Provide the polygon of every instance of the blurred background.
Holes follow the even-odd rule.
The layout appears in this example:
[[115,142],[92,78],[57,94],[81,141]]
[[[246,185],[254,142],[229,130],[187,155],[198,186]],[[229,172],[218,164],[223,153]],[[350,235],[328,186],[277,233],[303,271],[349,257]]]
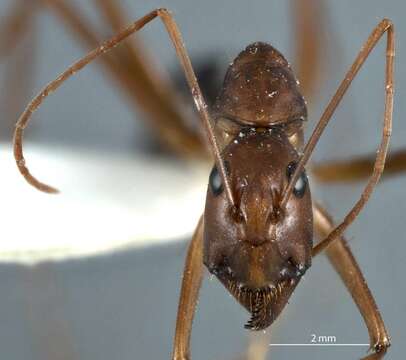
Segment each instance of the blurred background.
[[[146,100],[139,104],[133,99],[148,94],[140,79],[134,86],[141,90],[132,92],[118,81],[117,64],[131,74],[130,51],[118,50],[110,65],[100,59],[63,85],[34,116],[26,132],[26,157],[29,168],[41,179],[60,188],[62,192],[58,197],[42,194],[27,185],[19,175],[12,158],[11,141],[14,124],[29,100],[48,82],[93,47],[91,38],[60,4],[68,3],[76,19],[83,18],[87,29],[93,29],[98,43],[115,32],[108,24],[110,9],[103,15],[97,0],[50,0],[32,1],[0,0],[0,125],[2,184],[0,191],[1,242],[0,249],[0,347],[6,359],[169,359],[171,353],[179,290],[187,243],[203,209],[210,163],[200,149],[198,123],[173,50],[161,22],[156,21],[144,28],[137,38],[137,48],[162,84],[162,97],[177,105],[179,119],[188,119],[181,136],[189,134],[194,141],[165,142],[162,135],[169,130],[157,127],[152,115],[163,116],[155,108],[165,107]],[[192,2],[171,0],[141,2],[122,0],[126,18],[133,21],[156,7],[167,7],[173,12],[206,95],[213,100],[229,62],[252,41],[267,41],[282,52],[296,70],[302,66],[297,57],[308,17],[318,26],[313,41],[318,44],[316,79],[308,94],[309,108],[308,135],[369,33],[383,17],[389,17],[396,25],[396,61],[394,122],[391,150],[405,147],[406,124],[403,120],[406,71],[401,65],[406,50],[403,42],[405,4],[401,0],[307,1],[316,7],[305,14],[300,1]],[[386,358],[400,359],[404,335],[405,254],[404,215],[406,211],[405,175],[400,174],[385,180],[379,185],[365,209],[348,231],[347,236],[391,335],[393,344]],[[336,336],[338,343],[368,343],[368,333],[353,301],[325,257],[317,257],[280,318],[264,335],[269,343],[310,343],[311,334]],[[347,94],[312,157],[316,163],[374,153],[380,136],[384,103],[384,40],[377,46]],[[192,356],[193,360],[245,358],[249,334],[242,327],[249,316],[228,294],[216,279],[207,276],[203,283],[192,335]],[[339,221],[358,197],[364,183],[322,185],[313,182],[312,193]],[[367,347],[284,348],[272,348],[267,358],[358,359],[366,353]],[[249,359],[260,359],[261,352],[254,352]],[[169,82],[178,90],[168,95]]]

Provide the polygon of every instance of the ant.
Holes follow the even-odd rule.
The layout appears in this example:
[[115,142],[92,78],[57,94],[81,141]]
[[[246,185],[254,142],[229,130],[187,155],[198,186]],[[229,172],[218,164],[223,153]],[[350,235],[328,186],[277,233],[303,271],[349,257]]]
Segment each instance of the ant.
[[[41,91],[30,103],[17,122],[14,137],[14,153],[18,169],[28,182],[41,191],[55,194],[58,190],[37,180],[27,168],[22,149],[23,133],[31,116],[48,96],[66,80],[99,56],[112,49],[122,41],[156,18],[160,18],[167,30],[183,69],[212,150],[215,162],[209,178],[205,210],[197,226],[188,250],[182,283],[175,334],[173,360],[185,360],[190,358],[189,345],[193,319],[203,272],[203,264],[218,278],[225,287],[251,315],[245,327],[251,330],[261,330],[270,326],[282,311],[303,275],[311,265],[312,259],[324,249],[346,285],[366,322],[373,352],[363,359],[381,359],[390,345],[390,339],[371,293],[353,256],[342,234],[359,214],[368,200],[383,171],[392,128],[393,94],[394,27],[390,20],[384,19],[373,30],[317,124],[308,141],[304,146],[303,124],[307,118],[306,104],[298,88],[298,82],[284,56],[269,44],[259,42],[253,43],[240,53],[228,69],[221,92],[210,115],[196,78],[179,30],[171,13],[165,9],[157,9],[136,21],[71,66]],[[309,184],[304,168],[333,113],[370,52],[387,32],[385,106],[383,131],[372,174],[359,199],[338,226],[334,227],[331,218],[321,206],[311,200]],[[313,246],[313,229],[322,240]]]

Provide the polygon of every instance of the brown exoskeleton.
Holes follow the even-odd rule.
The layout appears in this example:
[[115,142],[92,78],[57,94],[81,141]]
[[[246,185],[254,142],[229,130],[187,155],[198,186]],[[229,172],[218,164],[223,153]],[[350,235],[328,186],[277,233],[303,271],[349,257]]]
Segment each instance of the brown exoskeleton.
[[[173,359],[189,359],[189,342],[194,312],[202,277],[203,263],[214,273],[230,292],[252,315],[246,327],[255,331],[270,326],[282,310],[302,276],[311,264],[311,258],[327,247],[328,255],[347,286],[365,319],[374,352],[367,359],[377,359],[382,357],[390,343],[384,324],[360,270],[341,236],[365,205],[383,170],[391,132],[393,93],[394,32],[392,23],[385,19],[374,29],[321,118],[307,144],[303,147],[303,124],[307,116],[306,105],[299,91],[297,82],[285,58],[274,48],[264,43],[253,43],[236,58],[227,73],[223,88],[212,113],[213,121],[199,87],[177,26],[169,12],[164,9],[158,9],[146,15],[91,52],[70,67],[35,97],[20,118],[16,126],[14,150],[18,168],[29,183],[44,192],[57,192],[54,188],[40,182],[28,172],[22,150],[23,132],[32,114],[48,95],[79,70],[157,17],[161,18],[168,31],[184,70],[198,111],[201,116],[215,159],[215,165],[210,175],[205,212],[199,223],[190,245],[186,261],[177,320]],[[368,55],[385,32],[387,32],[386,92],[384,126],[381,143],[378,150],[372,175],[361,196],[341,224],[334,228],[329,217],[320,206],[312,203],[304,167],[339,102]],[[323,240],[313,247],[313,227]]]
[[298,89],[297,82],[287,62],[281,54],[271,46],[264,43],[254,43],[238,56],[228,70],[222,91],[215,106],[216,123],[227,143],[222,153],[226,167],[234,200],[234,206],[230,208],[219,173],[215,167],[210,176],[204,217],[205,221],[204,236],[204,262],[210,272],[214,273],[226,287],[252,315],[247,328],[256,330],[263,329],[270,325],[283,308],[302,275],[310,265],[313,234],[312,203],[306,175],[302,172],[286,207],[282,209],[280,204],[284,190],[296,167],[303,138],[302,123],[307,117],[306,105]]

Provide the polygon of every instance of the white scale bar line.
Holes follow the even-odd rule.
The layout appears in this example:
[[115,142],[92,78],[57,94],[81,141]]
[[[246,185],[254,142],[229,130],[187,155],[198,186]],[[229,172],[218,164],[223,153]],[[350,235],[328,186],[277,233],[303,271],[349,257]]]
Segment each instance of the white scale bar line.
[[314,343],[316,344],[310,343],[296,343],[298,344],[290,343],[285,344],[281,343],[272,343],[268,345],[271,346],[369,346],[369,344],[353,344],[355,343],[349,344],[339,344],[335,343],[331,344],[322,344]]

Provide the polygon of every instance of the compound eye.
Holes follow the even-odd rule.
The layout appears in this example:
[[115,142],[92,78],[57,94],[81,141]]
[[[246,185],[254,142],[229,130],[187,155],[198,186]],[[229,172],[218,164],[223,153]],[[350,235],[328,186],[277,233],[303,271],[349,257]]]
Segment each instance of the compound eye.
[[[308,181],[307,175],[306,174],[304,170],[303,170],[298,179],[294,187],[293,191],[294,195],[298,198],[302,198],[304,195],[307,187]],[[287,167],[287,174],[288,180],[290,180],[297,166],[297,162],[291,162]]]
[[214,196],[216,196],[220,195],[223,191],[223,185],[221,176],[216,166],[214,166],[210,174],[209,179],[209,185]]
[[[209,185],[214,196],[218,196],[222,193],[224,188],[222,178],[220,173],[218,170],[216,165],[214,165],[209,177]],[[230,165],[228,161],[224,161],[224,165],[227,176],[228,177],[229,177],[231,173],[230,169]]]

